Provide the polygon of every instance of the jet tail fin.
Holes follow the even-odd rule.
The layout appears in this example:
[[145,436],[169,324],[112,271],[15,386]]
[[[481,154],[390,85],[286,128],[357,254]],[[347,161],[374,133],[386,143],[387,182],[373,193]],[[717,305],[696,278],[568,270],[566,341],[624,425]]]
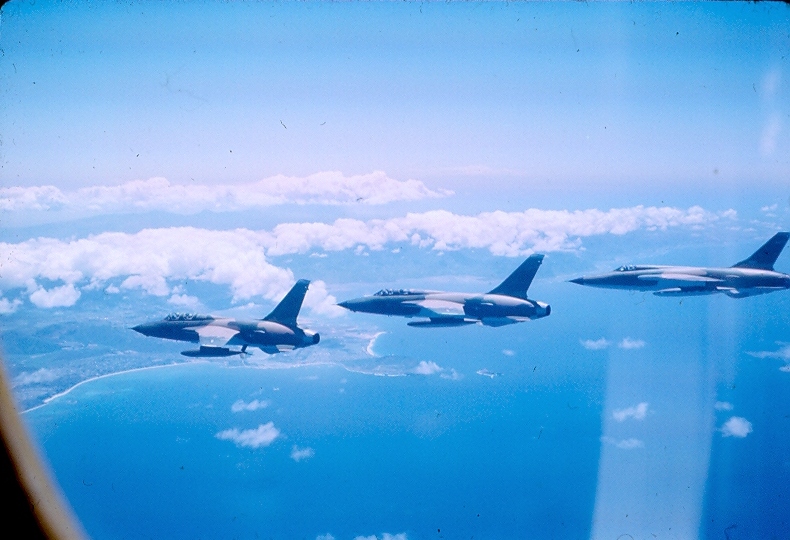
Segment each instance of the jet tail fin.
[[533,254],[525,261],[509,276],[498,286],[489,292],[489,294],[497,294],[522,298],[527,298],[527,291],[537,272],[544,258],[544,254]]
[[274,309],[270,314],[266,316],[263,320],[279,323],[291,327],[297,327],[296,320],[300,310],[310,282],[309,280],[299,280]]
[[770,239],[748,258],[734,265],[735,268],[749,268],[767,270],[773,270],[773,265],[784,248],[790,237],[790,232],[779,232]]

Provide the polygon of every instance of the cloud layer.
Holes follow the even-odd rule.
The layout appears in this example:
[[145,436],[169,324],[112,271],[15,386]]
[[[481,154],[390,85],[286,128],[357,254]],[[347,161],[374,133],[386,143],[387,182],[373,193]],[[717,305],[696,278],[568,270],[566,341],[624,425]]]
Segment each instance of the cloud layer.
[[285,204],[322,204],[326,205],[355,204],[379,205],[397,201],[411,201],[452,195],[452,191],[428,189],[421,181],[411,179],[402,181],[389,178],[382,170],[363,175],[346,176],[336,171],[327,171],[301,177],[279,175],[251,183],[241,184],[203,184],[197,183],[177,184],[160,177],[132,181],[113,186],[93,186],[65,192],[54,186],[12,187],[0,188],[0,211],[52,211],[62,210],[94,213],[147,211],[154,210],[190,214],[205,210],[218,211],[231,211]]
[[[715,221],[721,217],[695,206],[687,210],[638,206],[604,212],[595,209],[580,211],[527,210],[523,212],[490,212],[469,216],[438,210],[384,220],[339,219],[331,223],[283,223],[268,231],[241,229],[220,231],[186,227],[146,229],[136,233],[109,232],[71,240],[38,238],[19,243],[0,243],[0,255],[4,260],[0,290],[25,289],[29,300],[38,307],[61,307],[75,304],[84,289],[104,288],[109,294],[125,289],[140,289],[152,295],[171,296],[172,303],[195,302],[171,283],[187,281],[200,281],[229,286],[235,301],[261,296],[271,300],[280,298],[295,280],[291,271],[271,264],[266,257],[308,253],[312,251],[380,250],[389,244],[410,244],[439,251],[463,249],[487,249],[494,255],[516,256],[530,253],[578,249],[583,237],[604,234],[623,234],[641,228],[663,228],[679,226],[695,226]],[[322,314],[335,314],[340,311],[320,280],[311,285],[304,305]],[[0,310],[8,312],[19,307],[15,300],[0,297]],[[640,342],[624,340],[620,347],[638,346]]]
[[219,432],[214,436],[221,440],[228,440],[233,441],[238,447],[247,447],[255,449],[262,447],[267,447],[279,437],[281,433],[274,425],[272,421],[267,423],[259,425],[256,429],[241,430],[234,428]]
[[264,233],[268,256],[308,252],[315,249],[330,251],[364,248],[380,250],[390,243],[408,244],[440,251],[464,249],[487,249],[494,255],[521,256],[536,252],[563,251],[577,249],[580,245],[580,238],[605,234],[621,235],[640,229],[663,229],[679,226],[698,226],[714,222],[725,215],[731,217],[731,210],[719,215],[694,206],[686,210],[669,207],[636,207],[606,210],[591,209],[575,211],[530,209],[522,212],[486,212],[475,215],[460,215],[444,210],[437,210],[420,213],[410,213],[403,217],[364,221],[353,219],[339,219],[331,223],[287,223],[279,225],[269,233]]

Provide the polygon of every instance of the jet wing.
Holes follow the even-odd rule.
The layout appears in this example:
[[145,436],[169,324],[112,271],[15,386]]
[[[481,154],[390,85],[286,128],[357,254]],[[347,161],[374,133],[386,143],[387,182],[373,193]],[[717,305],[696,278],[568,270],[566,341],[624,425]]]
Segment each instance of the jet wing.
[[193,329],[198,333],[200,345],[206,347],[223,347],[228,344],[235,336],[239,334],[238,330],[222,325],[207,325]]
[[420,306],[421,310],[419,316],[428,317],[432,319],[441,318],[461,318],[465,317],[463,305],[452,301],[431,299],[425,299],[412,302],[407,302]]

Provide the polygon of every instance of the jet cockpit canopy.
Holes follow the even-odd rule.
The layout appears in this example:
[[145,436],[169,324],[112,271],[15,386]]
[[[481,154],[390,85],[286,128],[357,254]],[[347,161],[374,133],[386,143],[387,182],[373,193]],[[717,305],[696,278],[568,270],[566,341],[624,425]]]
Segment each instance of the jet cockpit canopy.
[[423,291],[408,289],[382,289],[375,293],[374,292],[374,296],[384,297],[389,296],[399,296],[422,295],[426,293]]
[[634,265],[624,265],[619,267],[614,271],[620,272],[633,271],[637,269],[638,268]]
[[210,320],[214,318],[204,315],[200,315],[192,313],[171,313],[166,316],[164,320],[167,321],[195,321]]

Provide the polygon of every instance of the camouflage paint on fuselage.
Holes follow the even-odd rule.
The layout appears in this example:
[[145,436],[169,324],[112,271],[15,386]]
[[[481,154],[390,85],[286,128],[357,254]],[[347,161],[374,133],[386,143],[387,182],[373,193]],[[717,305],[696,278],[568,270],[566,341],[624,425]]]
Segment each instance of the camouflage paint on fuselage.
[[529,258],[500,285],[489,293],[472,293],[450,292],[404,289],[384,289],[372,295],[341,302],[337,304],[352,311],[393,316],[414,317],[422,317],[429,320],[407,323],[411,326],[432,327],[461,326],[466,324],[479,323],[489,326],[500,326],[548,316],[551,311],[550,305],[527,298],[527,291],[543,259],[543,255],[534,255]]
[[790,233],[780,232],[758,249],[753,255],[731,267],[703,267],[640,265],[625,265],[609,273],[572,279],[573,283],[602,288],[651,291],[660,296],[678,296],[722,293],[734,298],[740,298],[773,292],[790,288],[790,275],[774,271],[773,265],[786,244]]
[[[293,349],[306,347],[319,343],[320,339],[319,334],[298,327],[296,319],[309,283],[305,280],[300,280],[273,311],[263,320],[242,320],[204,315],[182,314],[172,314],[159,321],[134,326],[133,330],[147,336],[201,344],[198,351],[184,351],[185,356],[208,357],[221,357],[244,353],[249,346],[256,347],[270,354]],[[230,346],[240,346],[242,350],[230,350]]]

